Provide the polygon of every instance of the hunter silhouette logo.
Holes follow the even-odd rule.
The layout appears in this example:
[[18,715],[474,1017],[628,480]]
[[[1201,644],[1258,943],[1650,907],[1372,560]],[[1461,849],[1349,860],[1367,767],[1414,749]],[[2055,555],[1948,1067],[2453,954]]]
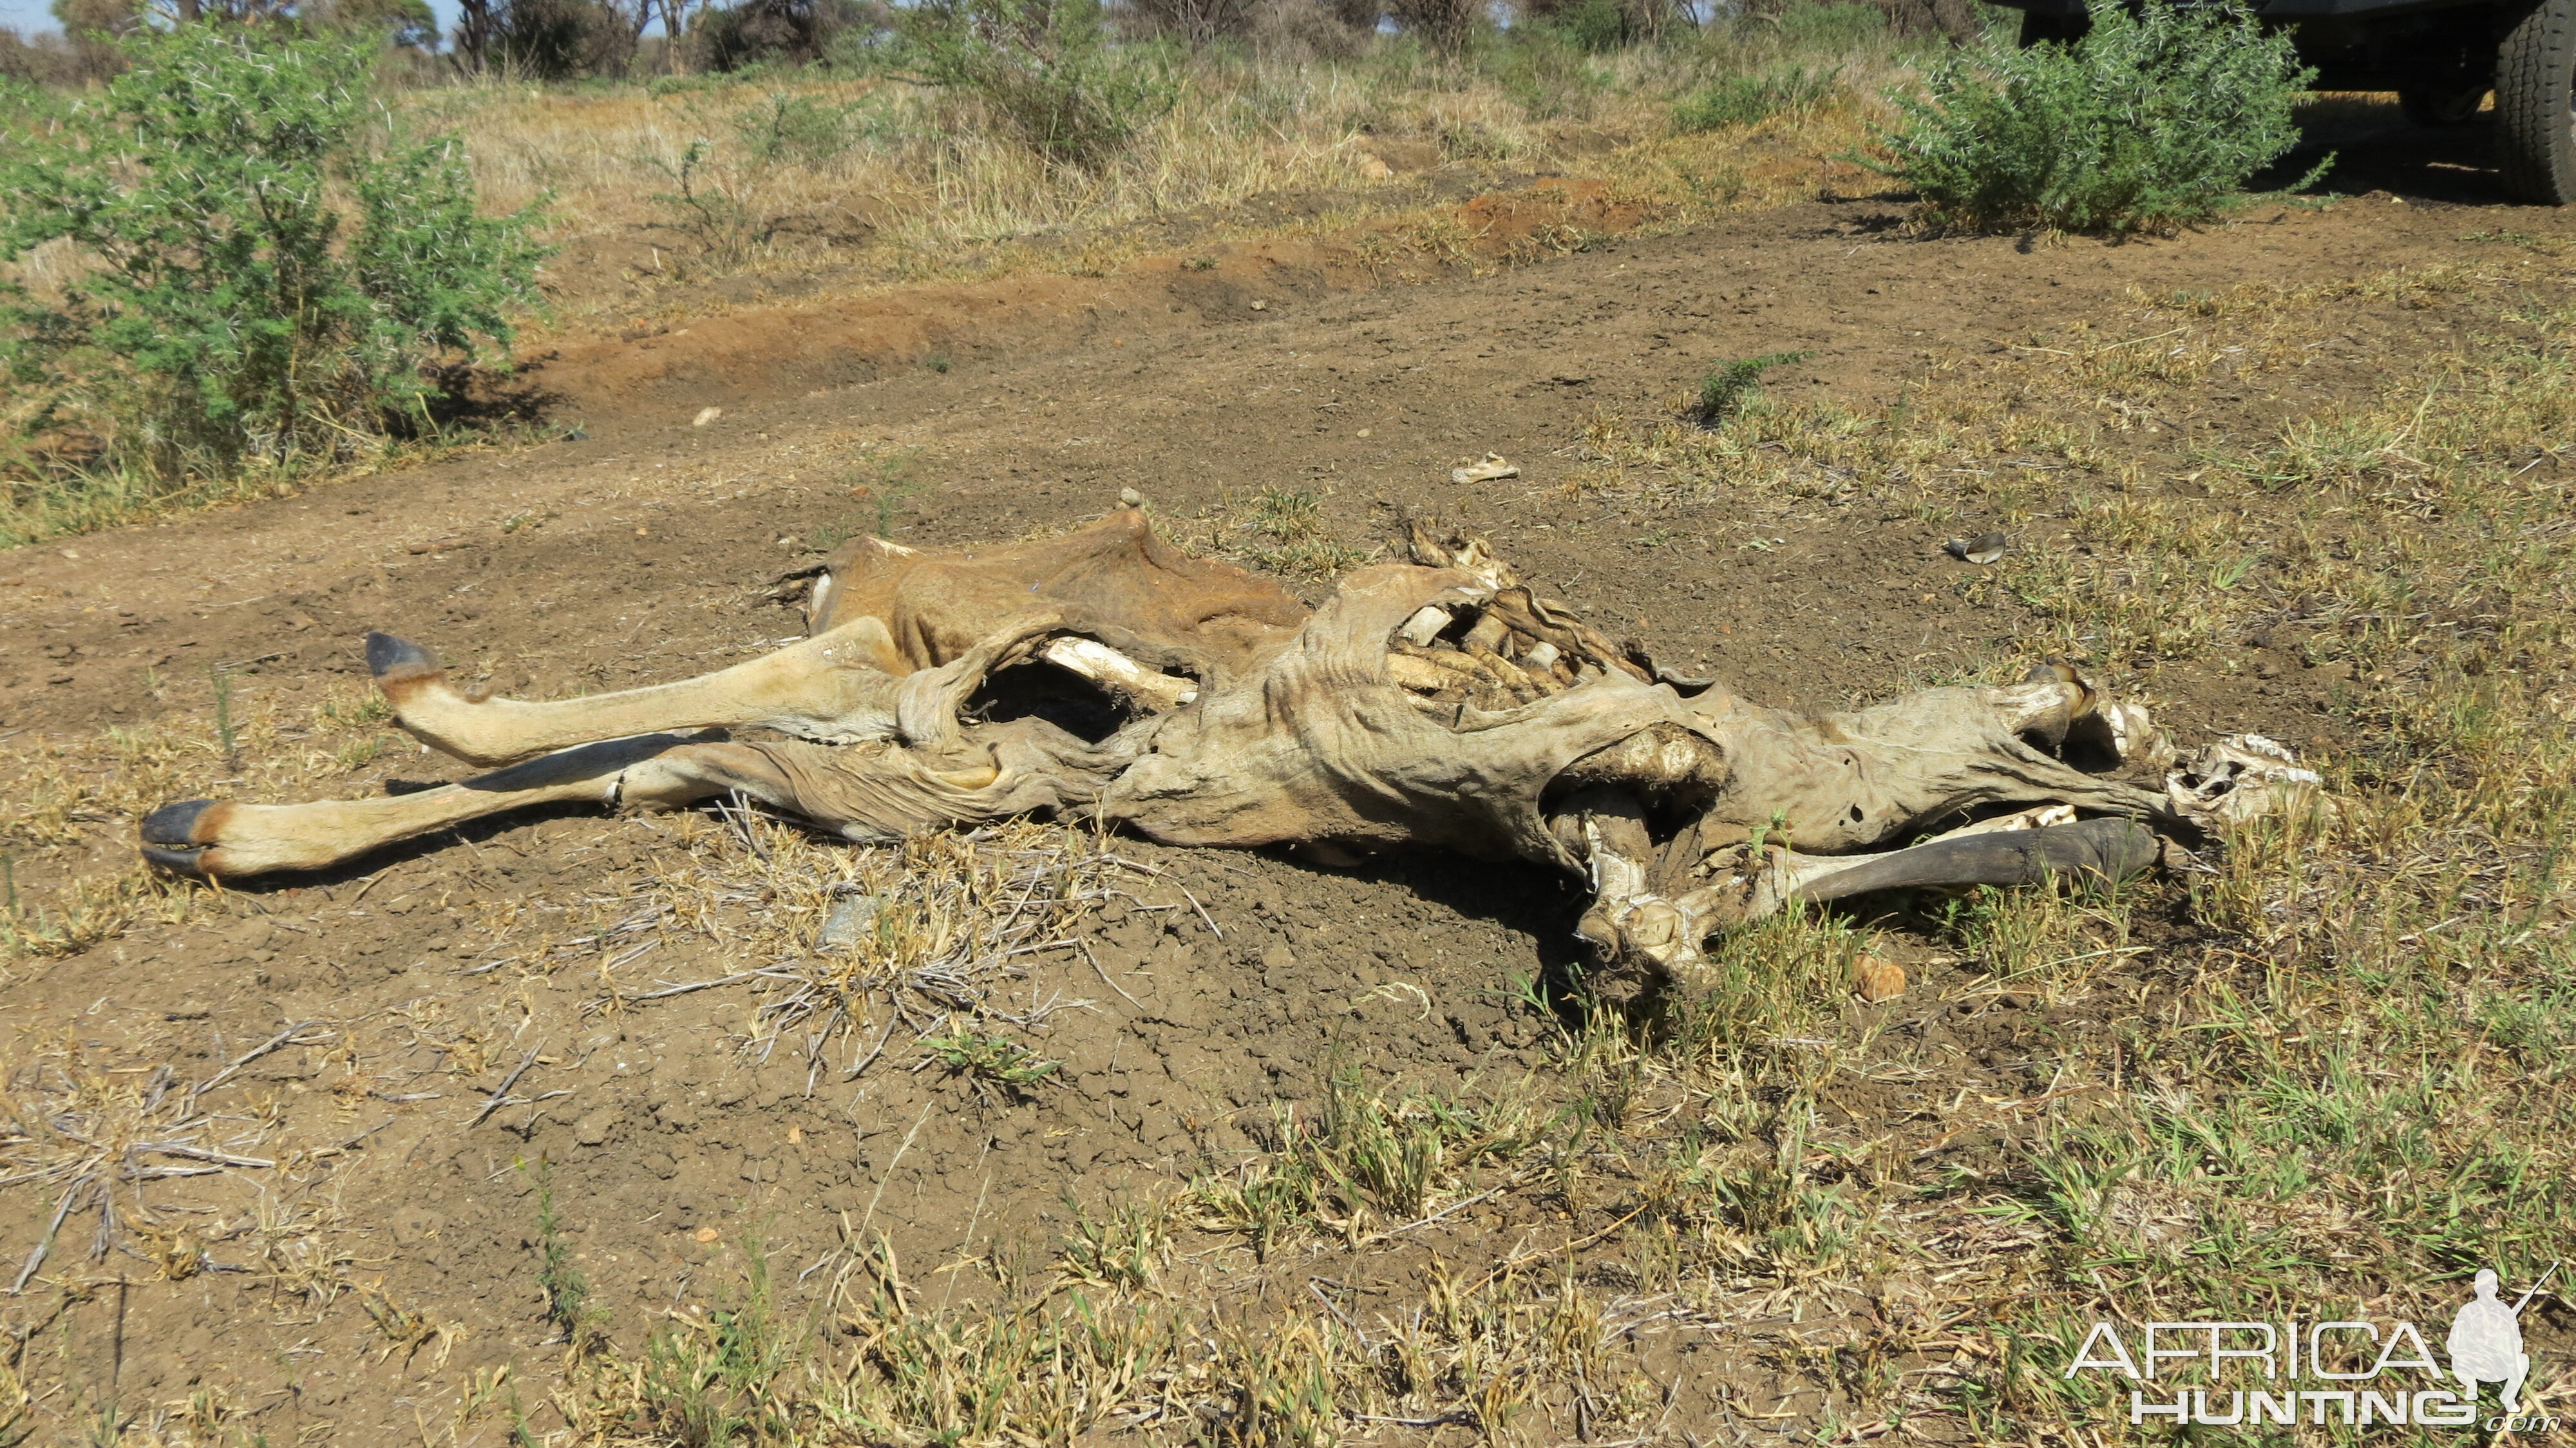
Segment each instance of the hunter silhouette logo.
[[2483,1268],[2473,1278],[2473,1297],[2455,1312],[2447,1340],[2448,1372],[2414,1323],[2356,1320],[2200,1321],[2134,1323],[2136,1350],[2113,1323],[2098,1320],[2076,1348],[2063,1376],[2070,1381],[2089,1371],[2127,1378],[2129,1424],[2169,1418],[2176,1426],[2258,1428],[2268,1425],[2477,1427],[2482,1385],[2497,1384],[2502,1412],[2482,1425],[2491,1431],[2556,1432],[2557,1418],[2525,1413],[2521,1394],[2533,1367],[2521,1333],[2520,1314],[2558,1272],[2556,1262],[2510,1305],[2499,1298],[2499,1273]]
[[2509,1308],[2497,1300],[2499,1277],[2492,1269],[2481,1269],[2474,1278],[2474,1297],[2457,1312],[2446,1344],[2454,1374],[2461,1382],[2468,1398],[2475,1402],[2482,1382],[2501,1383],[2501,1402],[2506,1414],[2520,1414],[2519,1394],[2530,1369],[2530,1358],[2523,1350],[2518,1314],[2558,1268],[2555,1264]]

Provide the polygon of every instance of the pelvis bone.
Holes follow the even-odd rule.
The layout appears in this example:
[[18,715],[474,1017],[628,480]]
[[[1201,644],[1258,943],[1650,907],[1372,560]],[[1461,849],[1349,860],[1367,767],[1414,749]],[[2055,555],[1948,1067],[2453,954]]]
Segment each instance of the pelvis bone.
[[494,772],[402,797],[289,805],[193,801],[157,809],[141,825],[145,855],[171,871],[226,878],[328,866],[389,843],[524,805],[577,801],[656,810],[734,792],[864,842],[1036,812],[1099,822],[1180,846],[1298,845],[1335,859],[1410,845],[1543,862],[1589,882],[1595,899],[1578,924],[1613,994],[1693,983],[1710,934],[1789,905],[1899,887],[2025,884],[2064,874],[2126,875],[2166,857],[2170,843],[2310,798],[2316,780],[2276,745],[2237,742],[2166,780],[2175,753],[2138,704],[2108,698],[2064,666],[2041,665],[2017,685],[1926,689],[1866,710],[1808,716],[1760,707],[1717,683],[1664,673],[1524,585],[1479,543],[1444,543],[1416,528],[1409,563],[1361,569],[1312,613],[1269,580],[1179,553],[1132,507],[1067,537],[989,548],[923,551],[862,537],[809,575],[806,640],[745,664],[679,683],[543,704],[457,690],[426,649],[376,633],[367,659],[402,728],[428,745]]

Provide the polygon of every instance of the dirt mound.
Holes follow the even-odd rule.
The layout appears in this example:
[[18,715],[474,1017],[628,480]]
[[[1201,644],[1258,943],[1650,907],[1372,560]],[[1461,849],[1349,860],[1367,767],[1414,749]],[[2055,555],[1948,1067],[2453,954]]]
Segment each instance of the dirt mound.
[[1488,265],[1597,244],[1633,229],[1646,213],[1639,204],[1615,202],[1598,181],[1544,180],[1506,192],[1485,194],[1421,218],[1337,233],[1217,244],[1196,255],[1147,257],[1108,276],[1017,277],[974,284],[906,286],[856,298],[735,311],[563,346],[521,360],[517,374],[488,385],[545,399],[556,418],[596,420],[638,410],[780,402],[869,383],[906,369],[946,370],[963,362],[990,365],[1092,348],[1154,345],[1176,335],[1283,319],[1296,309],[1396,280],[1420,280],[1453,266]]

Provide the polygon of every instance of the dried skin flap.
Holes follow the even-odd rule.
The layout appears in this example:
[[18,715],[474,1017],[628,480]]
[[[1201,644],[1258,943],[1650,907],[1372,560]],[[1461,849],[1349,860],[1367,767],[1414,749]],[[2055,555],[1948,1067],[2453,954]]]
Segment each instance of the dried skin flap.
[[886,671],[901,674],[952,662],[1029,615],[1047,611],[1139,659],[1192,673],[1241,674],[1307,621],[1306,607],[1274,582],[1220,562],[1192,558],[1156,535],[1143,510],[1127,506],[1094,526],[1057,537],[992,547],[922,551],[863,535],[834,552],[822,568],[807,607],[809,633],[823,633],[864,617],[883,621],[894,652]]
[[1143,755],[1121,775],[1102,802],[1103,815],[1167,843],[1234,847],[1307,840],[1370,845],[1427,844],[1483,857],[1519,856],[1579,867],[1550,832],[1540,811],[1541,792],[1569,763],[1661,723],[1699,730],[1675,693],[1618,673],[1501,713],[1462,703],[1429,712],[1389,674],[1389,640],[1421,607],[1435,603],[1470,609],[1493,597],[1491,586],[1461,571],[1382,564],[1356,572],[1260,674],[1166,720]]

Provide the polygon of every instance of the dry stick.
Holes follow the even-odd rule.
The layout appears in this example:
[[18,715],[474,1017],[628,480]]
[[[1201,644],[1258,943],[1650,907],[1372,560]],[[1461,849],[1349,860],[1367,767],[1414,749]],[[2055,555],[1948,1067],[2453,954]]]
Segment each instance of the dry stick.
[[1140,1011],[1145,1009],[1141,1002],[1118,986],[1101,965],[1085,940],[1077,940],[1076,943],[1086,959],[1105,984]]
[[678,985],[640,994],[620,994],[618,998],[621,1004],[632,1004],[667,998],[702,990],[726,986],[750,979],[763,973],[759,967],[718,978]]
[[289,1042],[293,1037],[302,1031],[325,1023],[317,1018],[293,1025],[236,1059],[216,1075],[190,1088],[185,1110],[192,1113],[196,1100],[207,1092],[222,1084],[249,1063]]
[[260,1168],[271,1168],[275,1166],[274,1160],[239,1156],[196,1147],[182,1142],[137,1142],[127,1148],[128,1156],[139,1151],[211,1162],[221,1166]]
[[1309,1291],[1325,1309],[1355,1335],[1364,1353],[1374,1352],[1368,1334],[1349,1316],[1323,1292],[1318,1279],[1309,1278],[1307,1285]]
[[1213,935],[1222,940],[1224,934],[1193,893],[1163,870],[1119,856],[1109,855],[1101,857],[1105,862],[1119,865],[1174,883],[1201,918]]
[[526,1054],[522,1061],[503,1081],[484,1106],[468,1124],[470,1128],[479,1125],[508,1100],[508,1093],[524,1073],[532,1067],[547,1042],[542,1040]]
[[1465,1199],[1426,1216],[1370,1235],[1356,1244],[1363,1247],[1387,1240],[1401,1234],[1439,1221],[1455,1213],[1482,1202],[1522,1183],[1517,1178]]
[[33,1249],[10,1289],[10,1295],[18,1295],[33,1276],[47,1256],[61,1226],[83,1188],[92,1184],[89,1178],[84,1177],[69,1187],[59,1202],[53,1218]]
[[764,864],[772,863],[773,858],[770,850],[758,840],[752,827],[751,812],[744,806],[742,793],[737,789],[715,803],[716,810],[743,842]]
[[884,1191],[900,1161],[909,1149],[935,1102],[925,1101],[921,1112],[904,1140],[890,1159],[881,1176],[860,1224],[860,1230],[864,1231],[872,1219]]
[[889,1022],[874,1050],[864,1059],[855,1063],[841,1079],[846,1082],[856,1079],[883,1054],[902,1016],[899,1005],[890,1002]]

